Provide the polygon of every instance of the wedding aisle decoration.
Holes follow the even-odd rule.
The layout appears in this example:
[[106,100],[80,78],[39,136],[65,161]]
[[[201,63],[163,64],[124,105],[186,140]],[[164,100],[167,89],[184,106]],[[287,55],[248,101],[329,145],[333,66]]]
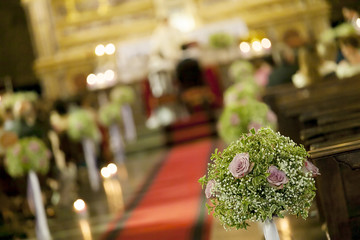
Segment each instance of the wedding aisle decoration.
[[255,83],[253,80],[253,82],[243,83],[239,82],[234,84],[225,90],[224,95],[224,105],[227,106],[236,103],[240,103],[244,101],[246,102],[249,99],[257,99],[258,88]]
[[3,112],[7,109],[13,109],[13,108],[17,102],[22,101],[28,101],[33,102],[37,101],[39,97],[37,93],[36,92],[28,91],[29,92],[24,92],[8,93],[4,94],[1,99],[1,103],[0,107],[2,112]]
[[241,101],[235,102],[226,106],[221,115],[218,122],[218,132],[221,138],[228,144],[238,139],[243,133],[247,133],[250,129],[255,128],[256,130],[262,127],[269,127],[273,129],[277,129],[277,118],[275,114],[270,110],[266,104],[250,98],[245,98]]
[[234,82],[244,82],[253,81],[255,80],[254,75],[254,68],[252,64],[248,61],[244,60],[238,60],[234,62],[233,62],[229,68],[229,75]]
[[36,231],[37,239],[42,240],[50,240],[51,238],[43,203],[39,181],[36,172],[43,174],[47,173],[49,169],[49,162],[51,155],[50,151],[47,148],[43,141],[35,137],[21,138],[16,144],[7,149],[5,160],[5,168],[9,175],[14,178],[28,175],[28,196],[27,196],[30,207],[35,212],[36,226]]
[[90,110],[82,109],[75,109],[69,113],[68,120],[68,125],[67,132],[70,138],[75,141],[81,141],[82,143],[84,155],[87,166],[90,184],[93,191],[98,191],[100,187],[100,180],[99,173],[96,162],[96,144],[100,141],[101,137],[98,127],[97,127],[94,114]]
[[111,102],[119,104],[124,125],[125,136],[126,140],[130,141],[134,141],[136,138],[136,129],[132,110],[130,105],[135,102],[135,93],[133,89],[129,86],[119,86],[115,88],[110,92],[110,96]]
[[213,34],[209,36],[209,44],[212,48],[219,49],[225,49],[231,47],[235,42],[235,40],[233,36],[229,34],[221,32],[217,32],[219,33],[213,33]]
[[115,162],[119,165],[123,164],[125,159],[124,148],[124,144],[119,126],[118,125],[122,118],[121,110],[121,105],[116,102],[112,102],[104,105],[100,107],[99,112],[99,117],[100,121],[104,126],[108,127],[108,130],[110,138],[110,147],[114,157]]
[[295,143],[290,139],[268,128],[262,128],[257,131],[253,128],[248,134],[244,134],[221,152],[216,149],[211,158],[211,162],[208,167],[208,173],[199,180],[210,203],[206,205],[210,213],[217,217],[226,229],[234,228],[239,229],[249,227],[249,221],[253,222],[258,221],[265,222],[264,232],[266,239],[279,239],[276,231],[269,234],[267,230],[270,225],[274,231],[276,227],[272,221],[273,217],[284,218],[284,213],[292,214],[306,219],[316,191],[314,177],[320,175],[319,171],[312,163],[307,160],[307,153],[304,147]]

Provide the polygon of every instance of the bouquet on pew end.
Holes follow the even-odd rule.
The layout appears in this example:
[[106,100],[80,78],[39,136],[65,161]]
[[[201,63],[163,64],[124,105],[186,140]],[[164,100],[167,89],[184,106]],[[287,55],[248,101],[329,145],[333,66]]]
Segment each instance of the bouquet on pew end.
[[254,128],[247,134],[243,134],[238,140],[233,142],[221,153],[216,149],[212,155],[207,174],[199,180],[205,190],[206,197],[211,200],[207,206],[208,210],[221,221],[225,228],[246,228],[249,221],[259,221],[264,222],[270,220],[275,216],[283,218],[285,212],[306,218],[313,199],[315,195],[315,182],[313,177],[320,174],[318,170],[311,162],[307,161],[307,153],[304,147],[295,143],[290,139],[268,128],[261,128],[256,132]]
[[9,175],[13,177],[20,177],[25,175],[32,170],[39,173],[44,174],[48,173],[49,167],[49,162],[51,155],[51,153],[46,146],[43,141],[35,137],[30,137],[28,138],[22,138],[15,144],[7,150],[5,160],[5,168]]

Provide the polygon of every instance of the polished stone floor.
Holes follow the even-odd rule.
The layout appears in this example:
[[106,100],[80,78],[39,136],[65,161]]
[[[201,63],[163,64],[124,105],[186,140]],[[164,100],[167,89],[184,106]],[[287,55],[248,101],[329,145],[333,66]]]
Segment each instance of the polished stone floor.
[[[86,169],[79,169],[79,184],[72,195],[74,199],[60,207],[59,205],[53,209],[48,209],[48,213],[53,216],[48,219],[49,226],[53,240],[97,240],[106,231],[108,224],[122,212],[144,182],[149,174],[154,168],[166,155],[168,148],[157,148],[159,149],[133,153],[128,156],[123,167],[119,167],[118,172],[112,177],[103,180],[103,187],[97,192],[92,192],[89,186],[86,175]],[[281,240],[323,240],[328,239],[319,222],[315,204],[310,213],[310,216],[307,221],[291,216],[276,220],[277,227],[279,231]],[[260,224],[254,223],[246,230],[236,230],[228,231],[224,230],[217,220],[213,220],[210,235],[211,240],[233,239],[260,240],[264,239]],[[75,212],[72,203],[75,198],[81,198],[87,203],[87,211],[86,215]],[[36,239],[33,226],[33,222],[29,221],[23,224],[32,240]]]

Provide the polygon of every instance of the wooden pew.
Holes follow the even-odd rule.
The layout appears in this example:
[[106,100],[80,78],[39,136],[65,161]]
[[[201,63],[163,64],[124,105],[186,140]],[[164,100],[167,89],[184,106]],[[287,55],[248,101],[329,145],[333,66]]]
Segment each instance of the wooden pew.
[[[347,110],[346,114],[350,113],[353,118],[358,117],[357,111],[359,107],[360,97],[360,76],[356,76],[351,78],[342,80],[336,80],[323,81],[305,88],[297,89],[293,87],[287,86],[287,88],[281,87],[277,87],[267,90],[263,98],[266,103],[275,111],[279,118],[279,131],[283,134],[293,138],[296,142],[304,144],[308,147],[311,143],[304,143],[305,139],[316,136],[316,131],[307,130],[300,135],[301,129],[318,126],[317,118],[316,114],[334,110],[335,113],[342,109]],[[330,116],[328,116],[319,121],[331,123]],[[322,128],[317,130],[323,132]],[[334,114],[333,119],[337,116]],[[350,124],[356,125],[355,122]],[[329,128],[334,127],[329,125]]]
[[326,220],[328,229],[331,239],[340,240],[360,239],[360,189],[359,185],[360,181],[360,137],[359,139],[330,146],[317,148],[310,151],[310,157],[316,166],[320,169],[321,175],[316,178],[317,187],[318,189],[317,196],[320,201],[322,210]]
[[331,239],[337,240],[360,239],[360,189],[359,185],[360,179],[360,75],[348,79],[324,81],[302,89],[295,89],[290,87],[273,89],[265,93],[264,100],[281,118],[279,130],[287,130],[281,133],[294,139],[293,133],[297,131],[299,142],[303,144],[309,150],[310,157],[316,166],[318,166],[322,175],[316,178],[318,190],[317,199],[320,213],[326,221]]

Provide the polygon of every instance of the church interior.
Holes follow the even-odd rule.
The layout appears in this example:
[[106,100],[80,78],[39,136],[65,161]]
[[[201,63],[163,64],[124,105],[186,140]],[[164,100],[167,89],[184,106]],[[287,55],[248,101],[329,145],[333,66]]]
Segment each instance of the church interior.
[[[216,240],[220,239],[269,240],[355,240],[360,238],[360,55],[360,2],[355,0],[104,0],[0,0],[0,239],[59,240],[168,240]],[[266,191],[285,196],[292,186],[307,189],[304,180],[294,181],[286,163],[272,166],[259,178],[261,164],[276,162],[257,145],[267,144],[265,138],[251,145],[249,141],[267,130],[276,132],[290,142],[277,156],[284,159],[287,154],[299,154],[302,165],[296,168],[311,185],[303,194],[293,191],[291,196],[303,203],[305,215],[295,211],[294,202],[279,200],[265,209],[271,213],[258,219],[256,200],[248,202],[244,190],[261,196]],[[235,147],[248,149],[241,161],[247,161],[246,171],[238,167],[232,170],[233,163],[240,153],[226,160]],[[237,183],[237,200],[227,200],[223,187]],[[269,142],[270,150],[276,153],[278,145]],[[296,161],[297,157],[288,157],[289,166]],[[253,162],[260,155],[264,158],[263,163]],[[230,183],[224,181],[231,175],[236,178]],[[218,160],[229,161],[224,168]],[[257,191],[251,189],[261,185],[264,189]],[[273,180],[271,167],[277,168]],[[267,229],[269,219],[274,230]],[[224,200],[235,204],[221,205]],[[234,216],[240,211],[244,216]],[[243,172],[238,176],[232,171]]]

